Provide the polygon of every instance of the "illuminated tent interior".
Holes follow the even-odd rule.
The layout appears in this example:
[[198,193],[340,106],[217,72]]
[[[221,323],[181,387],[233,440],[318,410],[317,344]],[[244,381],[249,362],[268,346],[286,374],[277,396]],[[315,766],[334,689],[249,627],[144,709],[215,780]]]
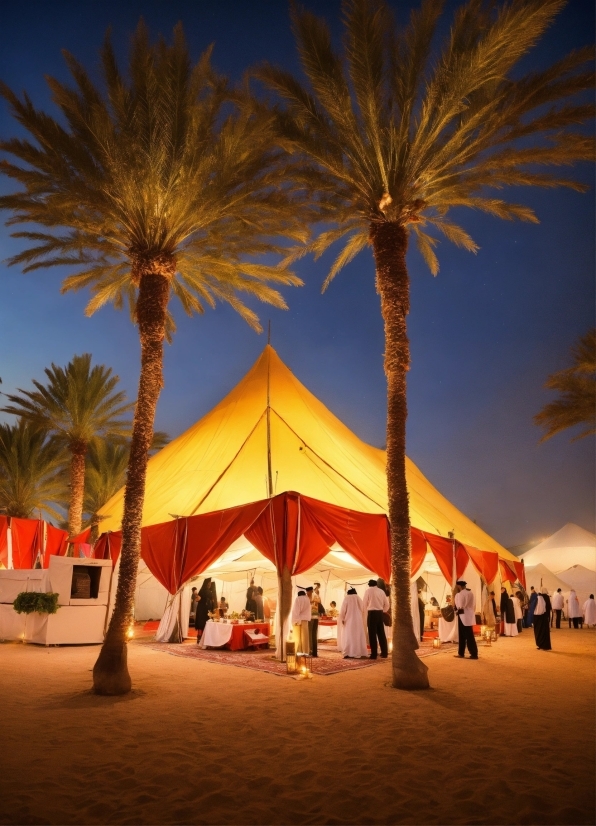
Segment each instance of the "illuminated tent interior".
[[[343,591],[346,582],[357,584],[366,581],[372,573],[389,578],[389,558],[385,451],[364,443],[300,383],[269,344],[248,373],[215,408],[149,460],[143,516],[142,558],[137,596],[137,617],[158,617],[160,600],[162,613],[167,593],[174,594],[193,576],[213,576],[226,596],[242,591],[251,572],[262,578],[264,590],[274,593],[284,565],[270,547],[269,559],[263,551],[268,522],[277,520],[277,538],[286,531],[289,510],[297,507],[303,521],[296,534],[305,546],[304,524],[313,528],[313,542],[320,545],[311,565],[295,567],[298,556],[311,553],[297,541],[289,559],[289,576],[300,572],[300,585],[316,579],[329,590]],[[453,574],[485,573],[491,583],[499,577],[513,581],[524,574],[521,563],[438,492],[410,460],[406,459],[413,547],[412,575],[434,576],[437,592],[440,577],[451,583]],[[96,555],[118,557],[124,490],[120,491],[100,510],[102,534],[96,546]],[[362,548],[351,547],[351,532],[358,523]],[[288,581],[282,593],[282,613],[289,611]],[[286,508],[286,516],[268,517],[265,509]],[[214,544],[207,550],[204,525],[214,535]],[[228,520],[226,532],[213,527],[213,520]],[[240,534],[232,530],[232,524],[246,527]],[[164,586],[161,592],[150,573]],[[188,563],[194,553],[196,565]]]

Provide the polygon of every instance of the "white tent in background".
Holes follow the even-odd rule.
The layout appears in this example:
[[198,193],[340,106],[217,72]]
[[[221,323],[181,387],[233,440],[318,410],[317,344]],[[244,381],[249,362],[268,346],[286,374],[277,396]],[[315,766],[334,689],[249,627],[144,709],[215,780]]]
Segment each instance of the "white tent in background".
[[596,595],[596,572],[588,569],[582,565],[575,565],[570,568],[559,573],[559,577],[567,583],[569,587],[574,588],[576,591],[580,605],[582,606],[591,593]]
[[[584,529],[573,523],[567,523],[565,526],[524,554],[523,558],[526,568],[542,563],[550,570],[558,573],[573,566],[580,565],[596,572],[596,535]],[[528,580],[528,585],[532,584]]]
[[543,564],[539,564],[531,567],[526,566],[525,573],[528,593],[532,585],[538,591],[545,587],[551,596],[555,592],[560,588],[565,596],[568,594],[571,586],[565,581],[563,577],[555,574],[551,571]]

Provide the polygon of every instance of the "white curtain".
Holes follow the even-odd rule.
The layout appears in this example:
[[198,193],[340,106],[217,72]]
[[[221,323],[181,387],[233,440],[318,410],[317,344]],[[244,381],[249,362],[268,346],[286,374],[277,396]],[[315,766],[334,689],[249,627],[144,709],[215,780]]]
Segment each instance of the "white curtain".
[[156,641],[172,643],[181,643],[188,635],[190,607],[190,589],[187,583],[174,595],[170,595],[166,607],[155,636]]

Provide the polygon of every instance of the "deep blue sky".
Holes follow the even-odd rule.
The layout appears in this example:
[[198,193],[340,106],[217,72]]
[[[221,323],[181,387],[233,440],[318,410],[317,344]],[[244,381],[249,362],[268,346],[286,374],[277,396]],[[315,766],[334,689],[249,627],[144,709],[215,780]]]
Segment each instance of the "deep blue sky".
[[[439,250],[441,273],[434,279],[414,249],[409,254],[412,283],[412,306],[409,321],[413,360],[409,381],[408,454],[443,493],[506,546],[547,536],[570,520],[594,531],[594,444],[588,439],[574,443],[564,434],[542,445],[531,418],[551,396],[542,387],[548,374],[567,365],[569,347],[594,324],[594,196],[592,168],[585,163],[575,174],[592,186],[588,194],[565,191],[529,191],[513,194],[535,208],[541,225],[515,224],[469,213],[458,216],[482,249],[474,256],[443,243]],[[27,90],[36,104],[50,107],[43,74],[67,77],[59,50],[67,48],[89,67],[94,67],[105,30],[111,24],[115,43],[124,54],[128,37],[142,14],[154,34],[168,34],[179,19],[183,22],[193,57],[215,41],[214,64],[235,79],[246,67],[264,58],[298,70],[285,0],[128,0],[28,2],[3,2],[0,32],[0,77],[16,91]],[[261,319],[272,321],[272,344],[298,377],[361,438],[381,447],[385,440],[385,381],[382,367],[383,335],[371,253],[366,250],[338,277],[323,297],[319,290],[333,253],[316,263],[308,258],[296,267],[307,286],[287,291],[289,312],[260,309]],[[26,386],[52,361],[63,366],[75,353],[92,352],[95,360],[114,367],[131,397],[135,396],[139,365],[139,339],[126,314],[104,309],[88,320],[83,314],[84,294],[59,295],[62,272],[54,270],[25,275],[0,263],[0,373],[5,393]],[[165,357],[165,383],[155,425],[175,436],[207,412],[248,370],[266,342],[229,309],[221,306],[202,317],[189,319],[177,310],[178,332]],[[592,0],[573,0],[522,68],[541,68],[594,38],[594,16]],[[326,15],[338,32],[339,2],[310,0],[306,5]],[[18,248],[6,228],[0,228],[0,260]],[[0,107],[0,134],[4,137],[18,132],[3,103]],[[398,5],[407,14],[409,1]]]

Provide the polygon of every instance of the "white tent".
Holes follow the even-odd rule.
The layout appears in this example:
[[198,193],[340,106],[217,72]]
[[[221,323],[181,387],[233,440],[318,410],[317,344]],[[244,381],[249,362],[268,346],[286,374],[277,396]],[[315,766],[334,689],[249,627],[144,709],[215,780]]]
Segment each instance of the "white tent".
[[540,543],[522,557],[527,568],[542,563],[550,570],[557,573],[579,564],[592,571],[596,571],[596,535],[584,529],[573,523],[567,523],[565,526]]
[[581,607],[590,594],[596,594],[596,572],[592,571],[581,565],[574,565],[568,569],[559,573],[559,577],[568,584],[568,587],[575,588]]
[[551,596],[560,588],[566,597],[570,589],[570,585],[561,577],[555,574],[543,564],[538,564],[525,569],[528,593],[532,585],[538,592],[545,586]]

